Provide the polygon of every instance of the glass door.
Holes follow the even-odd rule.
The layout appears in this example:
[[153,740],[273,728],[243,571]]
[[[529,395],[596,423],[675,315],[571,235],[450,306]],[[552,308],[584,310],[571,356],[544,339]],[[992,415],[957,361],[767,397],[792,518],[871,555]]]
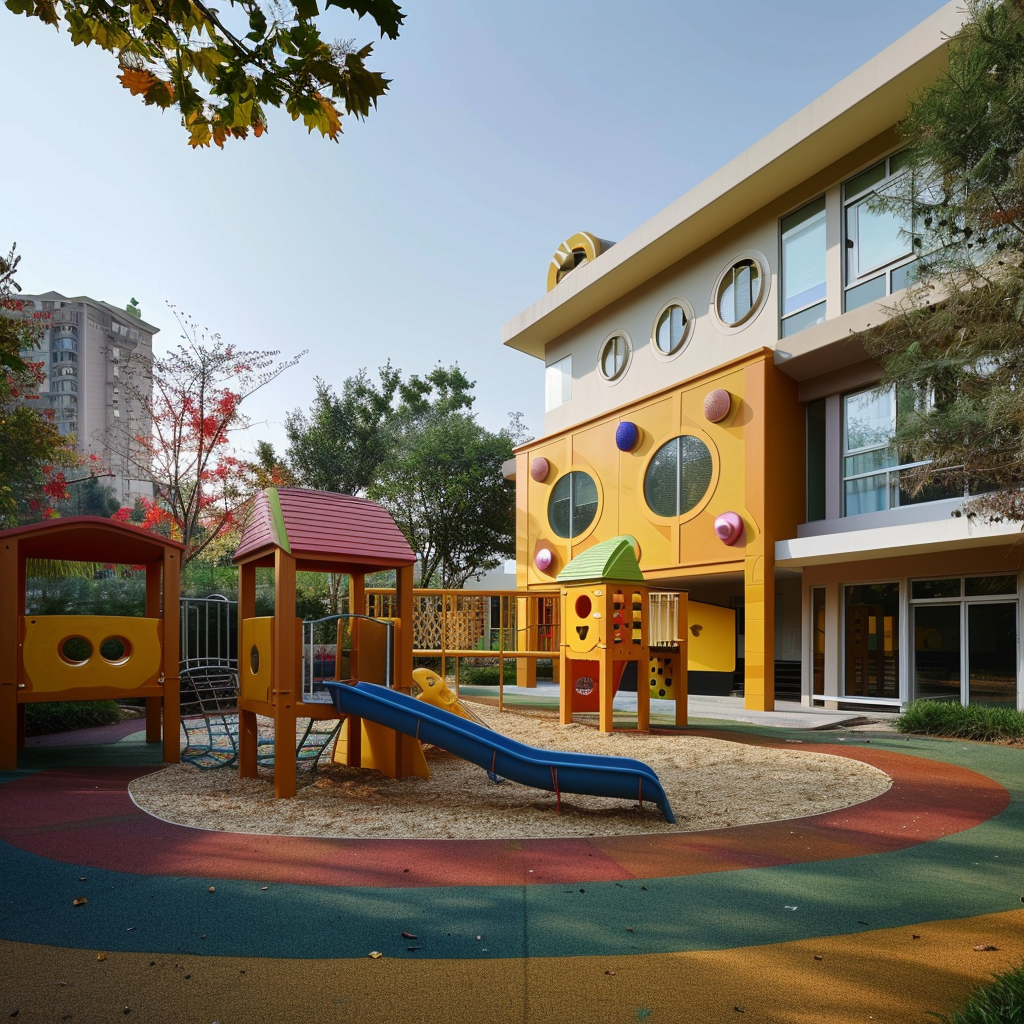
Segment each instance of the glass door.
[[914,694],[916,699],[961,700],[961,603],[952,604],[932,604],[915,606],[914,613]]
[[1000,705],[1017,708],[1018,641],[1017,636],[1017,601],[993,603],[968,603],[966,607],[968,639],[965,704],[977,704]]

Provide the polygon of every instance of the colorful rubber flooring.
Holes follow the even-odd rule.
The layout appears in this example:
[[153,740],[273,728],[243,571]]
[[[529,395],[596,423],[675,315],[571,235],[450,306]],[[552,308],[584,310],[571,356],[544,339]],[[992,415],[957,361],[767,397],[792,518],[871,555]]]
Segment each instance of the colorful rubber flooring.
[[924,1021],[928,1010],[948,1011],[990,974],[1024,962],[1024,750],[1003,747],[872,734],[775,732],[734,726],[705,733],[744,742],[779,744],[801,738],[803,747],[860,759],[885,770],[895,781],[887,794],[854,808],[798,820],[672,836],[506,841],[327,840],[214,833],[170,825],[138,811],[126,791],[131,779],[155,769],[158,750],[129,738],[107,746],[37,747],[24,752],[21,771],[0,776],[0,1013],[31,1021],[327,1022],[761,1021]]

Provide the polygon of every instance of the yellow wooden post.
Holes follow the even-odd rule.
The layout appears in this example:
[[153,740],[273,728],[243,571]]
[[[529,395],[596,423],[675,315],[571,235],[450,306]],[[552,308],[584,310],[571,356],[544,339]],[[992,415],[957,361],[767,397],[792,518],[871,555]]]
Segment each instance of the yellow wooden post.
[[613,681],[615,665],[612,648],[607,644],[602,644],[597,651],[599,662],[599,732],[612,732],[614,728],[613,711],[614,687]]

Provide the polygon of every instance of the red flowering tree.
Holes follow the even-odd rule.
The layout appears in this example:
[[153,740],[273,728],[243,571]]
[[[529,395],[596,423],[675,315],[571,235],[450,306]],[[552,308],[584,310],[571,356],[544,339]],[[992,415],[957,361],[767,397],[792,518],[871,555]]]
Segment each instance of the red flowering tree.
[[67,497],[69,484],[92,475],[93,466],[80,464],[73,438],[61,437],[52,418],[52,410],[41,408],[39,394],[44,378],[41,363],[25,359],[22,354],[38,347],[49,320],[49,314],[27,312],[16,294],[21,290],[13,278],[20,258],[13,247],[8,255],[0,258],[0,527],[12,527],[19,523],[58,515],[53,504]]
[[137,522],[158,532],[165,530],[186,544],[185,563],[201,554],[235,526],[241,509],[251,496],[251,467],[237,456],[231,439],[234,432],[249,425],[240,408],[244,400],[297,362],[304,352],[287,361],[278,361],[278,351],[242,351],[175,311],[182,333],[178,347],[149,364],[129,358],[123,376],[129,400],[138,413],[133,423],[124,426],[120,437],[112,439],[112,447],[128,460],[138,478],[154,480],[156,501],[138,500],[134,509],[121,509],[115,517]]

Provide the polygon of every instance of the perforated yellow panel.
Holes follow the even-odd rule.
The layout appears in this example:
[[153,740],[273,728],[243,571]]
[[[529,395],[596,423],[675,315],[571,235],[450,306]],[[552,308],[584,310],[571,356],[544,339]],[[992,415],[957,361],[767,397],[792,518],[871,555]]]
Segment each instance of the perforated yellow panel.
[[97,688],[115,688],[127,691],[156,683],[161,668],[162,621],[158,619],[122,616],[29,616],[24,619],[25,634],[23,656],[27,691],[52,693]]

